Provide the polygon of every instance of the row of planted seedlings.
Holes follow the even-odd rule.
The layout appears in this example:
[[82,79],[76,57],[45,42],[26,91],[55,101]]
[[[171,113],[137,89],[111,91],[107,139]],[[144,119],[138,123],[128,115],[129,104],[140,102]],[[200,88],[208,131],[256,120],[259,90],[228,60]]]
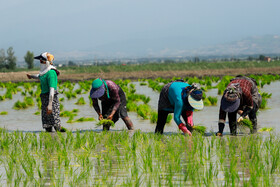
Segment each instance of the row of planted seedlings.
[[[6,92],[4,95],[0,95],[0,100],[11,99],[19,90],[24,97],[23,101],[18,100],[14,105],[13,109],[24,109],[34,105],[33,98],[36,98],[38,110],[35,114],[40,114],[41,103],[39,95],[40,93],[40,86],[38,82],[2,83],[1,81],[0,87],[6,88]],[[133,84],[129,84],[131,80],[116,80],[116,83],[119,84],[126,93],[128,101],[127,107],[129,111],[135,112],[144,119],[149,119],[153,124],[157,118],[157,112],[151,108],[148,104],[150,98],[143,95],[137,94]],[[218,94],[222,94],[226,86],[231,81],[229,80],[235,77],[229,76],[218,77],[210,76],[212,77],[206,76],[201,78],[193,77],[187,77],[183,79],[190,84],[195,83],[199,83],[204,91],[203,96],[204,106],[212,106],[217,104],[217,97],[209,96],[207,98],[206,93],[208,89],[217,88],[218,90]],[[82,94],[88,93],[91,87],[91,81],[79,81],[78,84],[68,81],[59,83],[59,92],[63,94],[68,100],[75,98]],[[151,79],[146,80],[146,79],[139,80],[141,85],[146,85],[147,81],[149,87],[158,92],[159,92],[165,84],[173,80],[180,79],[180,77],[174,77],[171,79],[158,78],[153,80]],[[63,100],[64,102],[64,97],[60,97],[61,105],[61,117],[69,117],[68,123],[88,121],[93,121],[93,118],[87,118],[83,117],[78,119],[74,119],[79,111],[75,109],[71,111],[64,111]],[[269,84],[273,81],[280,80],[279,75],[251,75],[249,76],[255,79],[258,87],[262,88],[265,84]],[[272,93],[261,92],[262,100],[260,109],[266,109],[267,99],[271,97]],[[75,104],[82,105],[86,104],[84,97],[80,96]],[[0,111],[0,115],[7,115],[7,111]],[[172,117],[170,115],[167,120],[170,122]],[[88,95],[89,102],[91,105],[91,100]],[[216,86],[211,85],[216,82]],[[74,85],[78,85],[76,90]],[[139,101],[144,103],[139,105]]]
[[57,186],[130,186],[279,186],[280,172],[280,136],[273,134],[267,134],[266,136],[254,135],[222,138],[214,136],[205,137],[201,135],[190,137],[177,133],[169,135],[163,135],[151,133],[142,133],[138,130],[132,135],[126,131],[111,133],[104,132],[100,133],[89,131],[81,133],[77,132],[74,134],[69,131],[63,134],[59,133],[52,134],[43,132],[38,134],[32,133],[23,133],[18,131],[10,132],[0,128],[0,184],[11,186],[42,186],[46,185]]

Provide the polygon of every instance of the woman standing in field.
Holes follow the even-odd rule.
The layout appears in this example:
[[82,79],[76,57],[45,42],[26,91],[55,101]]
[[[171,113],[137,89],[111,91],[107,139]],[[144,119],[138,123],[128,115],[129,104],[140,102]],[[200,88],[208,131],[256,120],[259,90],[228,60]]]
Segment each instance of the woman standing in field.
[[[162,134],[166,123],[167,117],[169,113],[174,113],[174,120],[178,126],[179,129],[185,134],[192,135],[191,130],[192,132],[193,120],[193,110],[195,109],[199,110],[203,109],[202,90],[195,84],[190,85],[182,80],[176,80],[178,81],[173,81],[167,84],[162,88],[158,104],[158,116],[157,125],[154,133],[158,133]],[[182,116],[186,124],[186,125],[182,122],[180,118]]]
[[[125,94],[121,88],[117,84],[110,80],[105,80],[98,78],[92,82],[92,88],[90,92],[90,98],[91,96],[93,102],[93,106],[99,117],[99,120],[102,120],[104,118],[111,120],[115,123],[121,117],[125,124],[129,130],[133,130],[133,124],[129,117],[128,116],[126,106],[126,99]],[[109,130],[111,126],[105,125],[103,125],[103,130]],[[101,102],[102,111],[101,113],[100,108],[98,104],[98,98]]]
[[54,57],[51,53],[45,52],[38,56],[34,57],[34,59],[40,60],[40,70],[39,74],[35,75],[26,74],[29,79],[33,78],[34,79],[40,79],[41,87],[41,93],[40,95],[42,104],[41,108],[42,124],[43,128],[48,132],[52,132],[52,130],[53,126],[56,131],[65,132],[65,129],[61,127],[60,114],[60,106],[59,101],[57,95],[58,95],[57,88],[57,76],[59,76],[59,72],[53,65]]

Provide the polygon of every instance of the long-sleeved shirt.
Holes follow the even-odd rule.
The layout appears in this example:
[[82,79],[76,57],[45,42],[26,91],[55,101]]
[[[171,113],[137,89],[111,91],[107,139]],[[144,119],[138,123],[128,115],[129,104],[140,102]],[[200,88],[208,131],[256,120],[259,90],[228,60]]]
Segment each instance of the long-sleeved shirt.
[[[253,108],[253,102],[255,101],[257,105],[258,99],[258,91],[256,86],[255,83],[247,78],[234,78],[228,85],[228,86],[234,83],[239,83],[242,91],[240,98],[240,104],[238,110],[244,110],[244,106],[246,106],[250,108]],[[220,108],[219,115],[219,122],[224,123],[226,118],[226,112],[222,110],[221,106]]]
[[[110,104],[114,105],[112,109],[116,111],[119,107],[121,103],[120,94],[119,96],[119,91],[120,87],[117,84],[110,80],[105,80],[107,87],[106,89],[106,85],[105,87],[105,91],[106,90],[102,98],[98,98],[101,100],[105,102],[110,102]],[[93,106],[97,113],[100,113],[100,109],[99,107],[97,98],[92,98],[93,104]],[[109,92],[109,96],[108,98],[107,92]],[[92,89],[91,92],[92,94]],[[107,89],[108,88],[108,91]]]
[[[160,106],[164,108],[159,108],[170,112],[174,112],[174,120],[178,126],[182,122],[180,118],[182,111],[187,110],[193,111],[191,110],[193,109],[187,108],[189,107],[185,105],[182,96],[182,91],[186,88],[184,87],[191,86],[187,83],[183,82],[174,82],[167,86],[170,88],[166,87],[167,90],[168,88],[167,97],[169,101],[170,106],[166,105],[165,109],[159,102],[159,105]],[[160,97],[160,102],[164,102]],[[192,118],[192,115],[188,117]],[[164,92],[164,90],[162,91]],[[162,98],[164,98],[163,96]]]

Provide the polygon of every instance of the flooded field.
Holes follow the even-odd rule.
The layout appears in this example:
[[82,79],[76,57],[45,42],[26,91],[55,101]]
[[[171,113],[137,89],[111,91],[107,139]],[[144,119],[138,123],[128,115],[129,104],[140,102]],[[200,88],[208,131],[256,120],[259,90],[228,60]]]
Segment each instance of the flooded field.
[[[0,102],[0,111],[7,111],[9,115],[4,115],[0,116],[1,120],[0,127],[10,130],[31,131],[36,131],[34,132],[42,131],[40,115],[33,115],[39,108],[35,106],[22,110],[16,110],[12,108],[14,104],[17,100],[21,100],[24,98],[19,91],[18,93],[14,95],[12,100],[7,99]],[[74,118],[89,117],[93,117],[96,121],[85,122],[67,123],[68,118],[61,118],[63,126],[72,131],[81,130],[89,130],[100,131],[102,127],[97,127],[96,125],[98,117],[96,113],[91,105],[87,93],[79,95],[75,98],[68,100],[64,94],[59,94],[58,98],[65,98],[64,101],[59,102],[64,106],[64,110],[70,111],[74,109],[79,109],[78,115]],[[261,90],[261,92],[273,93],[267,104],[267,109],[259,111],[258,117],[259,127],[275,127],[279,126],[279,119],[277,116],[280,111],[280,91],[279,93],[280,83],[279,81],[273,82],[269,85],[265,85]],[[218,98],[218,102],[216,106],[207,106],[201,111],[194,111],[194,124],[200,124],[207,127],[207,132],[216,132],[217,130],[219,108],[221,95],[217,95],[217,89],[211,89],[206,92],[206,96],[213,96]],[[159,93],[146,86],[140,86],[139,82],[131,82],[135,85],[136,93],[143,94],[151,98],[149,104],[155,111],[157,108]],[[155,124],[151,124],[149,120],[144,120],[134,112],[128,112],[134,124],[136,130],[140,130],[144,132],[154,132]],[[165,128],[165,132],[177,132],[178,130],[174,121],[172,119],[171,124],[167,124]],[[122,120],[119,120],[116,125],[112,130],[121,130],[126,128]],[[82,97],[86,100],[86,105],[76,105],[77,98]],[[0,89],[0,95],[5,94],[5,89]],[[227,125],[224,132],[229,132]],[[278,132],[278,128],[274,129]]]
[[[84,91],[75,98],[67,99],[66,93],[60,94],[58,98],[65,98],[61,103],[64,111],[71,111],[78,108],[76,119],[93,117],[96,121],[91,121],[68,123],[68,118],[61,117],[62,125],[68,129],[68,133],[43,133],[40,114],[35,115],[39,110],[36,104],[25,109],[17,110],[13,109],[14,103],[25,98],[22,94],[24,87],[20,86],[21,90],[14,94],[12,99],[6,99],[0,102],[0,113],[6,111],[7,115],[0,115],[0,143],[0,180],[3,186],[45,185],[50,186],[74,186],[78,185],[89,186],[95,185],[155,186],[236,186],[240,185],[249,186],[268,186],[280,184],[280,150],[277,146],[280,142],[278,126],[279,122],[280,90],[280,81],[275,81],[261,88],[261,92],[273,93],[267,101],[267,108],[258,112],[258,128],[269,127],[275,128],[273,132],[260,132],[254,135],[247,135],[247,131],[241,132],[237,137],[229,136],[229,129],[226,123],[225,136],[221,138],[212,136],[218,129],[218,117],[220,98],[217,88],[209,89],[205,95],[217,97],[218,101],[216,106],[207,106],[201,111],[194,111],[194,123],[207,127],[206,136],[196,134],[192,137],[187,137],[182,135],[174,121],[166,125],[162,136],[154,134],[155,123],[145,120],[134,112],[128,112],[134,124],[135,131],[127,131],[123,121],[119,120],[109,132],[102,132],[102,127],[96,126],[98,117],[90,103],[88,96],[89,92]],[[150,98],[149,105],[152,109],[157,110],[159,93],[151,88],[138,82],[130,82],[135,86],[136,94],[142,94]],[[83,105],[75,104],[81,96],[87,103]],[[0,88],[0,96],[6,94],[6,88]],[[78,89],[79,85],[75,83],[74,90]]]

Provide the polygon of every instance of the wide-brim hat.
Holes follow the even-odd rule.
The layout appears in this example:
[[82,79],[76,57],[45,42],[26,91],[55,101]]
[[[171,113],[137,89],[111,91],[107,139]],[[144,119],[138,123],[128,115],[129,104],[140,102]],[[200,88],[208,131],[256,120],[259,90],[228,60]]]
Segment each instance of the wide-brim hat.
[[45,61],[50,61],[48,62],[53,63],[54,59],[54,56],[51,54],[47,52],[43,52],[45,53],[41,53],[40,55],[34,57],[34,59]]
[[238,97],[236,100],[232,101],[227,100],[225,97],[222,97],[221,104],[222,111],[223,109],[225,112],[229,112],[229,113],[233,112],[237,110],[240,104],[240,100]]
[[34,59],[40,60],[47,61],[47,57],[45,53],[43,53],[39,55],[34,57]]
[[191,92],[188,97],[188,101],[192,108],[193,107],[194,109],[201,110],[205,107],[204,106],[202,98],[202,91],[200,90],[195,90]]
[[99,98],[103,96],[105,92],[105,86],[102,80],[100,79],[95,79],[92,83],[92,88],[90,92],[90,97],[93,98]]

